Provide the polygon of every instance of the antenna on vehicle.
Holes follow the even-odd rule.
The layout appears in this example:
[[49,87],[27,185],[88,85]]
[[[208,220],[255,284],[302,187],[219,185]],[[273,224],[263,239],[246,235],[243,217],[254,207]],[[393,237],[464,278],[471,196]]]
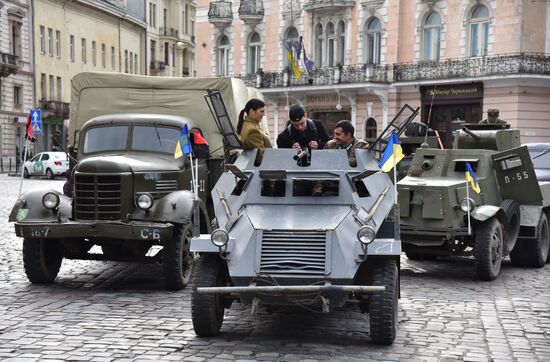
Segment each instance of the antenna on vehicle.
[[424,141],[421,145],[421,148],[429,148],[428,140],[428,136],[430,128],[431,115],[433,106],[434,99],[436,91],[437,83],[434,83],[434,87],[432,93],[432,97],[429,110],[427,122],[427,129],[424,137]]

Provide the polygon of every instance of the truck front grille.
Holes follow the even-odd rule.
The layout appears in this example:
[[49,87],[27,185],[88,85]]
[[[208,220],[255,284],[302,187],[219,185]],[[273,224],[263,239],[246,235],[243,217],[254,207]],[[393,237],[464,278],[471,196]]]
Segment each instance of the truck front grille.
[[87,175],[77,174],[75,178],[75,210],[77,219],[96,220],[117,220],[121,218],[121,177],[118,175]]
[[160,180],[156,182],[155,187],[155,191],[151,192],[152,196],[155,198],[153,199],[159,199],[173,192],[178,190],[178,187],[177,180]]
[[326,242],[326,232],[312,231],[291,231],[276,230],[263,232],[261,253],[260,272],[272,275],[303,276],[323,276],[325,272]]

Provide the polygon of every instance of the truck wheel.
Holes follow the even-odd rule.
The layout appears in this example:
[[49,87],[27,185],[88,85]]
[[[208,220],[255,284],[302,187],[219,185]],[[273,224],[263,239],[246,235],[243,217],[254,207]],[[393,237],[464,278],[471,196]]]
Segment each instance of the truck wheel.
[[193,262],[193,257],[190,251],[190,243],[192,236],[193,223],[179,225],[175,225],[172,232],[172,239],[165,243],[163,253],[163,266],[165,279],[168,289],[173,290],[180,290],[184,288],[190,280]]
[[193,279],[193,283],[194,289],[191,296],[191,301],[192,321],[195,333],[201,337],[210,337],[218,335],[224,318],[224,304],[222,295],[218,294],[199,294],[196,290],[197,287],[206,287],[225,286],[226,282],[222,262],[218,255],[202,254],[198,259],[194,268]]
[[53,172],[49,167],[46,171],[46,175],[48,179],[52,180],[55,179],[55,174]]
[[25,272],[29,281],[32,283],[52,283],[57,276],[62,262],[63,257],[59,252],[58,244],[56,240],[35,239],[24,238],[23,243],[23,259]]
[[501,224],[496,218],[492,218],[479,224],[475,231],[475,242],[474,255],[476,260],[477,274],[480,279],[489,281],[495,279],[499,274],[502,262],[503,242],[503,229]]
[[525,248],[525,243],[529,242],[531,242],[524,239],[518,239],[513,249],[510,254],[510,260],[512,265],[516,267],[525,267],[527,264],[527,254]]
[[30,174],[27,168],[25,167],[23,171],[23,177],[25,178],[29,178],[30,176]]
[[391,345],[395,339],[397,330],[398,319],[398,273],[396,264],[393,259],[385,258],[375,261],[372,270],[372,285],[385,286],[386,290],[383,292],[374,293],[369,296],[369,306],[370,334],[374,344]]
[[501,203],[501,207],[504,211],[506,215],[508,222],[508,227],[504,234],[504,241],[503,256],[508,255],[513,249],[518,237],[520,228],[521,220],[520,205],[516,200],[506,199]]
[[533,267],[540,268],[544,266],[548,256],[550,239],[549,226],[547,217],[544,212],[541,214],[537,228],[537,235],[536,240],[531,240],[525,243],[524,244],[525,251],[527,260],[527,265]]

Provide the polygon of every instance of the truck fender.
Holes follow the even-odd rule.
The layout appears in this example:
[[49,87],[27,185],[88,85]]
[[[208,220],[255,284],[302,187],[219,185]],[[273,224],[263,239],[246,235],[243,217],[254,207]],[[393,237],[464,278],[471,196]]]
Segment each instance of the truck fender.
[[[45,188],[33,189],[23,193],[15,203],[10,213],[9,218],[10,222],[40,221],[49,222],[47,221],[57,222],[58,217],[67,219],[71,217],[72,213],[72,199],[66,196],[60,192],[53,189]],[[61,200],[56,212],[48,209],[43,206],[42,201],[43,196],[49,192],[56,194]]]
[[479,221],[485,221],[495,216],[498,212],[503,210],[500,207],[492,205],[482,205],[480,206],[475,208],[471,213],[471,217],[476,220]]

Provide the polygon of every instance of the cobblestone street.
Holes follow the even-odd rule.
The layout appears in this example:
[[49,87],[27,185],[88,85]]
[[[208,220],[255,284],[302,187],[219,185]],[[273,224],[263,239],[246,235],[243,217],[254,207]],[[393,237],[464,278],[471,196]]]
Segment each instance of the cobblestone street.
[[[226,314],[220,337],[214,338],[196,338],[191,322],[190,287],[180,292],[166,292],[160,265],[64,260],[56,284],[43,286],[30,284],[25,276],[22,260],[22,240],[15,236],[13,224],[8,223],[8,216],[19,190],[19,178],[0,175],[0,188],[5,191],[0,198],[1,235],[0,244],[0,359],[29,360],[43,359],[108,361],[125,359],[176,360],[196,361],[209,360],[263,360],[267,361],[330,360],[354,360],[539,361],[550,361],[550,264],[543,269],[513,268],[507,258],[499,276],[494,282],[477,281],[473,259],[460,258],[431,261],[409,261],[402,256],[401,293],[399,312],[399,330],[395,343],[388,347],[375,346],[370,340],[368,316],[361,314],[356,306],[346,307],[328,315],[293,309],[260,309],[259,315],[251,316],[250,309],[235,303]],[[61,190],[64,180],[49,181],[33,178],[24,182],[23,191],[35,187],[48,187]]]

